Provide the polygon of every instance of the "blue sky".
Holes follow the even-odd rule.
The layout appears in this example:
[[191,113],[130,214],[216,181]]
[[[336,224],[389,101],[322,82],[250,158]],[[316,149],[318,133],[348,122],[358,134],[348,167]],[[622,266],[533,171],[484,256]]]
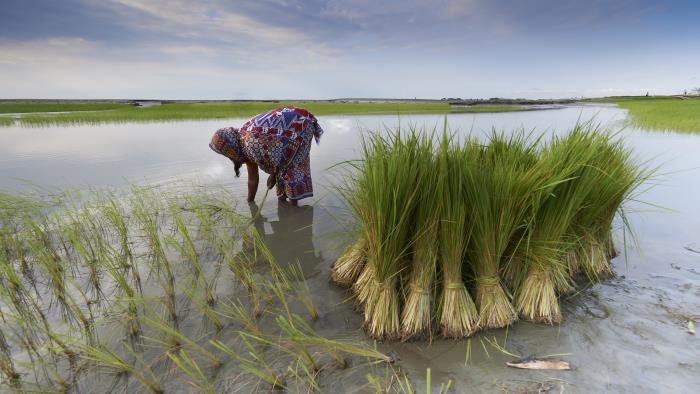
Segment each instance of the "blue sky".
[[235,1],[137,0],[3,0],[0,9],[0,98],[124,98],[231,99],[375,97],[420,98],[463,97],[528,97],[532,98],[674,93],[700,86],[700,1],[597,0],[402,0],[239,0]]

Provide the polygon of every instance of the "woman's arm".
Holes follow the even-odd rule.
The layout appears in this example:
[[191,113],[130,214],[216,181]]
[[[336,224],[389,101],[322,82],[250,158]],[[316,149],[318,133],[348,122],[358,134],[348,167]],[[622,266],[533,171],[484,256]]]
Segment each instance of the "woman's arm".
[[258,166],[254,163],[246,163],[247,170],[248,174],[248,201],[254,201],[256,195],[259,182],[259,177]]

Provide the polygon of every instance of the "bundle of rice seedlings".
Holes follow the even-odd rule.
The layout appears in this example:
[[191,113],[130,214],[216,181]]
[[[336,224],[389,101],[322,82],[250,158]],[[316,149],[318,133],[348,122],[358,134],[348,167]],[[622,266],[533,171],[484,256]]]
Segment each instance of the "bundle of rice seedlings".
[[415,170],[417,150],[424,149],[420,144],[415,130],[405,134],[397,130],[389,133],[387,138],[374,133],[363,141],[363,165],[362,172],[348,201],[360,220],[367,246],[367,262],[354,287],[359,302],[364,308],[365,328],[369,335],[378,339],[391,339],[398,338],[400,330],[400,300],[397,287],[400,272],[404,267],[408,249],[408,243],[416,196],[419,188]]
[[443,286],[439,309],[441,335],[450,338],[461,338],[473,334],[477,328],[478,317],[476,307],[463,281],[463,272],[465,252],[470,236],[471,224],[468,217],[472,204],[479,202],[469,199],[465,192],[468,187],[464,171],[473,167],[480,155],[480,147],[473,141],[469,140],[463,148],[455,147],[447,136],[443,135],[438,158],[438,200],[442,202],[441,217],[439,232],[439,250],[442,272]]
[[612,274],[612,267],[609,259],[614,256],[614,246],[612,242],[612,226],[616,213],[624,214],[621,210],[621,205],[625,200],[633,198],[633,193],[649,176],[651,172],[634,162],[630,150],[625,147],[621,140],[612,141],[612,136],[602,133],[597,133],[593,139],[593,150],[597,153],[592,157],[589,165],[591,170],[586,173],[595,178],[596,189],[591,189],[585,200],[585,205],[576,218],[571,230],[578,238],[577,245],[569,252],[569,261],[575,269],[582,271],[590,280],[594,281]]
[[542,184],[542,179],[535,165],[537,158],[535,143],[530,141],[529,136],[522,132],[507,136],[501,133],[492,132],[488,146],[480,153],[478,160],[465,169],[465,198],[470,202],[471,238],[466,251],[466,255],[474,270],[476,289],[476,303],[479,310],[479,325],[484,328],[496,328],[509,325],[518,318],[510,301],[511,297],[501,282],[500,274],[506,250],[510,242],[519,232],[531,211],[533,192]]
[[334,263],[331,270],[331,281],[337,285],[343,287],[349,287],[353,285],[362,271],[366,262],[366,241],[361,235],[356,242],[345,249],[343,253]]
[[[420,185],[416,199],[415,223],[411,242],[413,250],[402,318],[402,336],[403,340],[424,336],[432,331],[433,299],[436,268],[439,250],[438,245],[438,233],[442,200],[440,190],[439,182],[434,179],[438,164],[433,151],[433,134],[423,134],[416,157],[415,169]],[[426,181],[432,178],[432,182]]]
[[550,171],[548,186],[539,189],[541,197],[536,200],[534,217],[527,232],[527,239],[523,244],[525,257],[522,263],[521,280],[517,289],[516,306],[521,316],[527,320],[549,324],[559,323],[561,316],[557,293],[567,291],[571,288],[571,274],[565,259],[566,252],[576,240],[572,238],[569,229],[577,215],[584,205],[586,196],[597,187],[596,177],[588,174],[593,170],[590,165],[591,159],[596,153],[593,148],[594,131],[585,126],[577,126],[570,134],[563,138],[555,138],[550,145],[545,148],[539,163],[543,171]]

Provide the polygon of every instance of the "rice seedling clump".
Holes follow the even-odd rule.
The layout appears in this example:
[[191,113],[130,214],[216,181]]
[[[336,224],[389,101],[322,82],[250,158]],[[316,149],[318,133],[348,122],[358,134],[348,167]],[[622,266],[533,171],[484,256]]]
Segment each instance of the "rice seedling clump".
[[616,215],[622,215],[622,206],[649,176],[650,172],[637,164],[620,139],[590,124],[579,124],[566,135],[547,138],[520,131],[508,133],[492,131],[483,142],[471,137],[461,140],[447,131],[447,126],[440,137],[433,131],[415,129],[371,132],[365,136],[361,161],[351,163],[350,175],[341,188],[341,194],[354,214],[358,228],[356,240],[332,266],[331,281],[351,289],[364,316],[366,333],[376,339],[416,339],[437,333],[446,338],[464,338],[481,329],[504,327],[520,318],[553,325],[561,320],[559,296],[571,291],[581,280],[596,281],[612,273],[611,259],[614,255],[612,228]]
[[360,341],[330,339],[319,334],[311,324],[320,316],[300,265],[278,266],[249,219],[237,211],[233,194],[210,185],[206,188],[179,187],[133,187],[131,191],[64,192],[57,195],[12,196],[0,193],[0,392],[181,392],[184,388],[209,393],[230,391],[228,379],[235,375],[236,391],[250,392],[267,389],[288,389],[293,392],[320,390],[320,370],[325,374],[348,367],[355,357],[357,366],[392,362],[391,358]]

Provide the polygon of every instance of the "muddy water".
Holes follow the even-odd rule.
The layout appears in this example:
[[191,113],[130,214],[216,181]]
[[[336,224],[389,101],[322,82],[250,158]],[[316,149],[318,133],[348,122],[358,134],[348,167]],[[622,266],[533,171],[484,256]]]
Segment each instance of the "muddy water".
[[[419,389],[424,386],[426,366],[432,368],[432,382],[452,380],[457,392],[537,391],[600,392],[695,392],[700,385],[700,338],[687,333],[687,319],[700,317],[700,136],[628,128],[621,132],[640,159],[660,167],[655,186],[639,198],[654,205],[634,203],[625,207],[636,234],[636,244],[630,241],[614,262],[618,276],[562,301],[564,320],[560,326],[549,327],[520,322],[509,328],[478,334],[468,341],[435,341],[431,343],[381,344],[382,349],[394,352]],[[165,183],[184,178],[199,184],[223,184],[232,187],[241,198],[245,195],[245,175],[236,179],[230,162],[210,151],[207,144],[212,132],[219,127],[242,124],[243,119],[208,121],[35,128],[0,128],[0,191],[6,192],[73,187],[122,186],[128,183]],[[347,213],[334,190],[337,180],[332,164],[358,157],[361,129],[413,124],[441,129],[444,116],[332,116],[319,118],[325,132],[320,145],[312,148],[312,168],[316,195],[297,208],[280,205],[271,197],[264,205],[262,217],[256,221],[274,255],[282,263],[300,261],[315,296],[320,315],[316,328],[325,335],[361,338],[360,317],[353,312],[346,293],[327,282],[330,264],[349,241],[344,232],[348,227]],[[622,127],[627,113],[611,106],[589,105],[542,111],[489,114],[456,114],[447,116],[450,127],[463,134],[485,135],[492,128],[564,132],[579,119],[591,119],[611,127]],[[572,364],[573,371],[560,372],[513,370],[504,365],[513,358],[488,342],[503,344],[509,353],[525,356],[558,355]],[[364,391],[366,371],[349,370],[332,379],[325,389],[337,391]]]

